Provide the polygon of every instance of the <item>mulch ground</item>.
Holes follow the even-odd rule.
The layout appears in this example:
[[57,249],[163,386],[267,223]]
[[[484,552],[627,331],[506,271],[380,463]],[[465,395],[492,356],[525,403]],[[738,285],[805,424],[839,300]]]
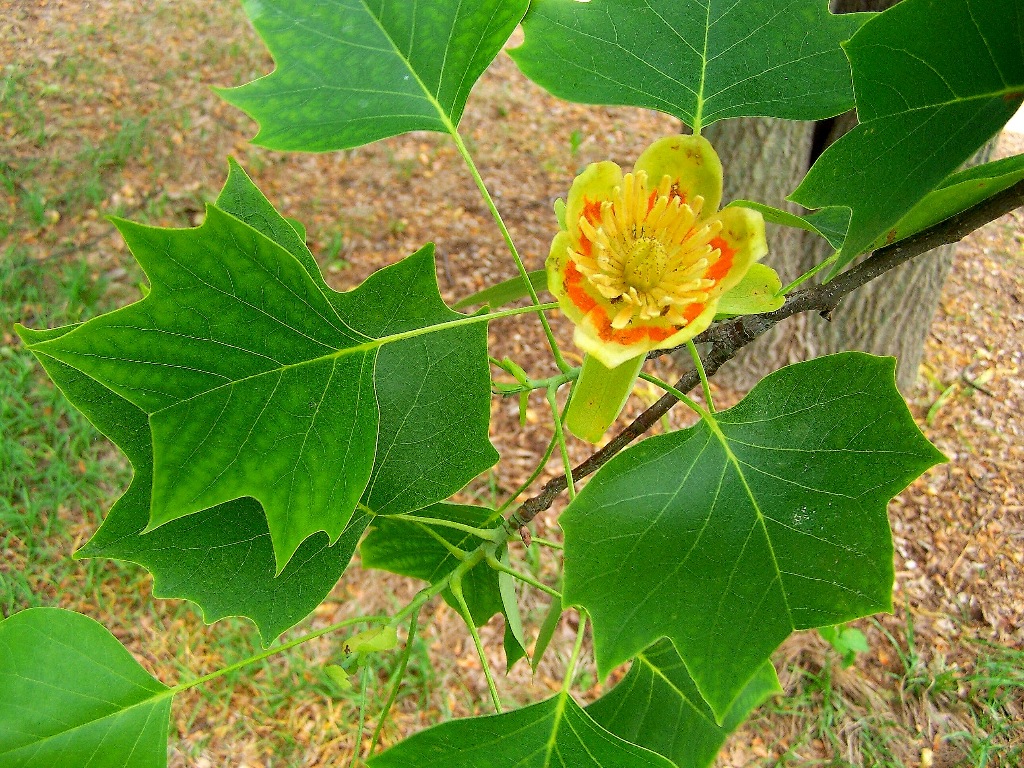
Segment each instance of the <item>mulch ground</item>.
[[[28,101],[14,103],[8,94],[0,105],[0,159],[15,166],[33,162],[54,203],[43,211],[47,225],[30,235],[12,234],[39,259],[85,260],[115,302],[135,300],[139,274],[104,215],[116,210],[167,226],[194,226],[224,179],[227,155],[235,156],[283,213],[302,220],[329,282],[337,289],[353,288],[374,271],[433,241],[437,246],[441,292],[450,302],[515,274],[514,265],[454,147],[439,135],[419,133],[329,155],[283,155],[247,145],[255,126],[209,92],[209,86],[239,84],[270,69],[271,64],[236,9],[186,2],[133,3],[109,0],[82,5],[76,2],[7,3],[0,13],[0,57],[6,77],[23,74]],[[903,727],[907,740],[900,755],[907,765],[940,765],[957,757],[940,738],[967,724],[956,701],[908,700],[899,690],[907,665],[885,633],[905,641],[910,624],[922,669],[972,669],[983,641],[1024,649],[1024,505],[1019,478],[1024,462],[1024,213],[1017,211],[975,233],[961,245],[932,328],[919,381],[908,401],[925,434],[949,457],[894,501],[889,510],[896,542],[896,615],[858,622],[872,645],[849,670],[834,669],[833,682],[853,713],[884,713]],[[530,270],[541,267],[556,226],[551,205],[586,163],[609,158],[627,167],[653,139],[679,130],[675,119],[640,110],[590,108],[558,102],[530,84],[503,55],[477,86],[462,123],[466,140]],[[272,765],[259,739],[279,728],[294,728],[307,766],[334,764],[351,750],[351,732],[338,725],[329,701],[298,707],[294,723],[265,723],[247,729],[254,742],[240,742],[213,719],[178,716],[173,765]],[[457,695],[440,689],[432,701],[399,701],[390,740],[435,722],[440,712],[466,713],[472,693],[485,711],[486,687],[465,632],[451,612],[438,606],[426,638],[440,657],[451,659],[441,679],[458,682]],[[514,401],[494,401],[493,437],[504,461],[478,494],[511,492],[532,470],[550,439],[545,403],[537,396],[521,430]],[[802,719],[757,717],[729,741],[718,763],[723,766],[766,765],[792,746],[803,759],[865,759],[853,746],[846,756],[821,739],[801,738]],[[122,133],[127,120],[145,124],[134,155],[101,172],[105,192],[95,205],[61,204],[58,192],[74,184],[84,152]],[[552,372],[533,318],[514,319],[491,328],[494,357],[510,356],[537,376]],[[795,693],[808,672],[833,668],[835,660],[815,634],[787,641],[776,658],[785,687]],[[412,595],[415,586],[393,577],[353,574],[334,595],[368,613],[391,605],[382,594]],[[561,664],[550,656],[534,679],[523,664],[500,686],[510,700],[524,701],[555,689]],[[142,655],[154,632],[143,623],[119,634]],[[557,537],[557,506],[537,523],[537,534]],[[1005,134],[998,155],[1024,152],[1024,138]],[[224,710],[230,722],[246,716],[250,704],[243,697]],[[327,623],[349,609],[329,602],[313,621]],[[641,386],[628,411],[635,414],[657,395]],[[41,114],[41,135],[30,138],[21,123]],[[527,618],[542,618],[545,600],[525,605]],[[555,329],[570,351],[570,329],[556,317]],[[500,626],[483,631],[493,648],[500,645]],[[558,632],[563,641],[574,633],[568,617]],[[556,458],[538,482],[561,472]],[[575,460],[586,457],[585,445],[572,444]],[[188,744],[205,744],[193,761]],[[686,416],[673,412],[669,419],[677,427]],[[723,403],[739,394],[719,391]],[[8,208],[19,205],[11,190]]]

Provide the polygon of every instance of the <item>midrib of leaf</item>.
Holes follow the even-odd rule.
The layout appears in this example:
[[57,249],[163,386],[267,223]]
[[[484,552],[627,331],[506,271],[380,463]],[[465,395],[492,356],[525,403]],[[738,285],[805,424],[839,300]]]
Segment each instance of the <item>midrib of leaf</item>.
[[708,50],[709,44],[711,7],[713,0],[707,0],[707,8],[703,50],[701,53],[702,63],[700,81],[696,95],[697,103],[692,130],[695,135],[700,135],[702,126],[705,84],[708,65]]
[[544,768],[548,768],[551,764],[551,759],[552,753],[556,746],[558,732],[565,713],[566,699],[568,695],[568,691],[564,685],[558,694],[558,699],[554,715],[554,722],[546,744],[544,764]]
[[1012,96],[1019,97],[1021,93],[1021,87],[1008,86],[1003,89],[960,97],[956,96],[946,101],[931,102],[927,104],[881,115],[865,122],[864,125],[869,125],[873,122],[886,119],[895,116],[909,115],[917,112],[921,112],[953,106],[961,105],[976,101],[986,101],[998,97]]
[[[447,113],[437,99],[437,96],[428,89],[409,58],[404,55],[393,38],[377,16],[370,8],[367,0],[360,0],[360,4],[390,44],[395,54],[404,64],[423,92],[429,103],[434,107],[447,131],[454,138],[457,134],[457,129],[452,123]],[[451,44],[445,44],[445,58],[441,68],[442,79],[447,60],[447,54]],[[413,12],[415,25],[415,6]],[[449,30],[449,41],[450,43],[451,30]],[[458,6],[461,10],[461,0]]]
[[662,681],[677,695],[690,706],[691,709],[702,719],[710,725],[719,726],[705,716],[705,714],[695,707],[686,694],[680,689],[647,657],[644,652],[637,654],[636,659],[646,665],[652,671],[650,672]]
[[765,517],[753,492],[749,485],[741,463],[732,451],[727,437],[712,413],[698,405],[700,415],[722,446],[728,460],[734,467],[752,504],[757,516],[757,520],[764,534],[773,567],[780,584],[780,591],[791,627],[795,625],[782,578],[782,572],[775,554],[772,540],[765,523]]
[[205,396],[222,389],[270,375],[330,360],[337,360],[350,355],[377,350],[384,345],[428,334],[516,315],[557,308],[556,302],[544,305],[519,308],[492,313],[480,314],[448,321],[386,336],[357,345],[340,349],[328,354],[295,363],[287,364],[239,379],[233,380],[174,403],[153,413],[156,413]]

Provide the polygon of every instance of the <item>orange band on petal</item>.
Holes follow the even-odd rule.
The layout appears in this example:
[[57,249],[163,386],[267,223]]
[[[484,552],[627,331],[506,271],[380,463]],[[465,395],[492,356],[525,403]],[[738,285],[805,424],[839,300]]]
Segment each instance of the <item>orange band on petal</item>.
[[652,342],[657,343],[663,341],[682,329],[675,327],[651,327],[647,329],[647,335]]
[[597,301],[582,288],[583,275],[577,269],[573,261],[567,259],[563,286],[566,294],[572,303],[585,315],[597,306]]
[[715,281],[716,283],[723,279],[732,267],[736,249],[732,248],[722,237],[717,237],[708,242],[711,247],[719,250],[721,255],[718,260],[705,271],[704,277]]
[[690,305],[683,311],[683,315],[687,322],[688,323],[692,322],[705,310],[705,304],[696,303]]
[[[584,198],[584,203],[582,215],[594,226],[598,226],[601,218],[601,200],[594,201]],[[573,227],[576,223],[574,222],[569,225]]]

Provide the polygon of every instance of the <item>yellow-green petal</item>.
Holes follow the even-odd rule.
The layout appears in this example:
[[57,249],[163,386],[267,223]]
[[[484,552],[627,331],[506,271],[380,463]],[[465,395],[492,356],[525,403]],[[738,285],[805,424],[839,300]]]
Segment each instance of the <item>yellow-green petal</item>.
[[722,198],[723,180],[722,166],[719,157],[709,142],[701,136],[678,135],[663,138],[650,145],[638,158],[634,167],[634,172],[645,171],[652,186],[657,186],[664,175],[668,175],[674,184],[678,184],[678,192],[686,203],[691,203],[698,195],[704,199],[701,217],[705,218],[718,210]]
[[[589,165],[572,183],[566,200],[565,221],[569,232],[573,234],[575,239],[580,217],[587,211],[592,211],[595,204],[599,213],[601,201],[610,199],[616,186],[621,184],[623,176],[620,166],[610,161],[602,161]],[[593,221],[597,220],[595,215]]]

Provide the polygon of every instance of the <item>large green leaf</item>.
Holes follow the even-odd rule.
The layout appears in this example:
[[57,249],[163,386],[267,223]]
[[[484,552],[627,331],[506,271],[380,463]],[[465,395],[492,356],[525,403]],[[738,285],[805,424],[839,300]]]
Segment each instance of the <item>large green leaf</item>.
[[[257,624],[265,645],[306,616],[325,598],[347,566],[369,518],[357,513],[335,546],[328,546],[326,534],[318,534],[304,541],[280,576],[276,576],[274,554],[266,517],[258,503],[249,498],[234,500],[172,522],[143,535],[149,521],[153,465],[150,432],[146,413],[81,372],[44,354],[39,357],[51,379],[89,420],[124,451],[135,470],[130,487],[114,505],[98,531],[75,557],[107,557],[137,562],[153,574],[155,596],[187,598],[200,606],[208,623],[232,614],[249,617]],[[66,334],[71,327],[47,331],[21,331],[25,343],[34,344]]]
[[[384,346],[377,355],[375,378],[375,391],[381,415],[373,470],[362,500],[379,514],[409,511],[447,497],[464,486],[467,481],[495,463],[497,454],[479,430],[466,432],[462,421],[451,414],[482,414],[487,407],[489,395],[482,386],[484,368],[478,347],[473,344],[463,348],[433,341],[428,344],[416,340]],[[281,245],[299,261],[313,280],[320,280],[319,267],[302,240],[233,160],[228,179],[216,204]],[[429,271],[418,278],[419,295],[391,295],[377,313],[358,314],[352,320],[354,328],[375,337],[417,327],[423,319],[459,318],[440,302],[433,273]],[[349,311],[343,295],[330,291],[327,296],[340,314]],[[448,381],[466,381],[466,387],[449,387]]]
[[1024,99],[1024,6],[1018,0],[905,0],[870,21],[844,46],[852,64],[860,124],[824,152],[790,199],[809,208],[843,206],[852,210],[851,222],[837,269],[871,246],[1005,124]]
[[574,0],[534,0],[524,21],[525,43],[511,54],[526,75],[557,96],[576,102],[646,107],[677,116],[697,132],[715,121],[743,116],[763,116],[808,120],[832,116],[852,108],[854,99],[849,64],[840,47],[872,14],[830,15],[827,0],[788,0],[768,6],[761,0],[597,0],[585,4]]
[[109,631],[87,616],[54,608],[37,608],[23,611],[0,622],[0,764],[6,768],[149,768],[167,765],[167,744],[171,690],[147,673]]
[[255,143],[281,150],[326,151],[352,147],[415,130],[453,131],[460,119],[471,88],[507,40],[527,9],[528,0],[434,0],[418,3],[405,0],[244,0],[245,10],[276,60],[277,67],[271,74],[238,88],[221,90],[222,96],[261,123]]
[[596,722],[627,741],[643,746],[669,758],[680,768],[704,768],[711,764],[725,740],[747,717],[751,711],[771,696],[782,692],[774,667],[767,661],[750,681],[730,709],[720,725],[695,686],[682,660],[669,641],[663,639],[637,656],[628,674],[614,689],[585,709]]
[[[31,349],[83,372],[149,415],[154,465],[150,528],[248,495],[260,502],[267,516],[279,573],[306,537],[324,530],[333,543],[345,530],[362,495],[378,511],[410,511],[450,495],[497,458],[487,438],[489,391],[485,324],[448,310],[439,297],[430,246],[373,276],[351,293],[337,294],[287,250],[229,213],[211,205],[202,228],[171,231],[119,221],[118,225],[153,285],[148,296],[136,304],[94,319],[55,339],[30,344]],[[402,474],[414,456],[429,457],[418,474]],[[451,454],[453,467],[432,471]]]
[[450,721],[417,734],[368,761],[372,768],[496,768],[674,768],[666,758],[622,740],[599,726],[565,693],[542,702],[500,715]]
[[893,573],[891,535],[886,514],[886,502],[920,473],[943,458],[919,432],[894,384],[894,359],[845,353],[783,368],[762,380],[740,404],[688,429],[651,438],[622,453],[602,468],[559,518],[565,533],[565,603],[584,606],[593,618],[597,665],[602,676],[665,636],[672,640],[696,685],[720,722],[777,645],[794,630],[832,624],[890,608]]

